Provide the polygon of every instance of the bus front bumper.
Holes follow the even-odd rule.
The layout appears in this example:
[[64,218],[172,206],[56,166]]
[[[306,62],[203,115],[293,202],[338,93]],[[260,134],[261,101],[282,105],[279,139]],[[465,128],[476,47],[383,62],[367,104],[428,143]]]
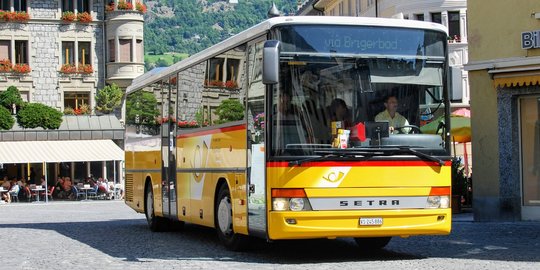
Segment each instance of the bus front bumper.
[[[269,238],[273,240],[284,239],[334,238],[343,237],[374,237],[397,236],[406,237],[416,235],[445,235],[450,233],[451,229],[451,208],[443,209],[385,210],[375,211],[371,210],[339,211],[303,211],[299,212],[287,211],[280,212],[276,211],[270,212],[268,216],[268,232]],[[382,225],[360,225],[360,218],[375,219],[382,218]]]

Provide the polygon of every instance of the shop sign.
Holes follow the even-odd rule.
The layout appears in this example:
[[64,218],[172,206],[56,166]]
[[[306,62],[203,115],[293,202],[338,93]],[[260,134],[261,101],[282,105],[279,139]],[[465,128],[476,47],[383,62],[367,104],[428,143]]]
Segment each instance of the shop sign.
[[536,31],[532,31],[522,32],[521,37],[522,50],[523,49],[527,49],[540,48],[540,30],[534,30]]

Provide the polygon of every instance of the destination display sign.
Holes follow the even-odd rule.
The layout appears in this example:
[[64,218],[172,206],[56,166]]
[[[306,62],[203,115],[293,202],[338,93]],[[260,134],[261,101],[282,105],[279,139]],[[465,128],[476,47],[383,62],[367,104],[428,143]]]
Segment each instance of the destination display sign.
[[445,33],[418,29],[397,28],[393,27],[361,26],[341,26],[307,25],[296,25],[292,26],[285,26],[280,28],[280,38],[282,42],[282,46],[281,50],[284,52],[305,52],[328,53],[357,54],[407,55],[422,56],[444,56],[445,41]]

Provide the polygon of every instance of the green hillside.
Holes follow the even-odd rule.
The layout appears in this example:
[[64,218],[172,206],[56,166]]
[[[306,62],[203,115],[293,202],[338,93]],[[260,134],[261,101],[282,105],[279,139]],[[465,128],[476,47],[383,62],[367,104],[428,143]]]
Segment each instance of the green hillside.
[[238,0],[238,4],[231,4],[222,0],[160,0],[158,1],[146,1],[149,10],[145,15],[145,58],[147,69],[157,66],[171,65],[175,55],[164,53],[181,53],[191,55],[221,41],[266,19],[266,14],[274,1],[283,14],[292,14],[296,10],[297,0]]

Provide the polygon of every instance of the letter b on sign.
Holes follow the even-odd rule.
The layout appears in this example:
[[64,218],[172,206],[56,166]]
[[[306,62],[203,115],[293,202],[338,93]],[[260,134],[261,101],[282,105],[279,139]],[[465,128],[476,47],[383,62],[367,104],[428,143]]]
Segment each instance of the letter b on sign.
[[534,47],[534,40],[532,32],[522,32],[522,49],[530,49]]

